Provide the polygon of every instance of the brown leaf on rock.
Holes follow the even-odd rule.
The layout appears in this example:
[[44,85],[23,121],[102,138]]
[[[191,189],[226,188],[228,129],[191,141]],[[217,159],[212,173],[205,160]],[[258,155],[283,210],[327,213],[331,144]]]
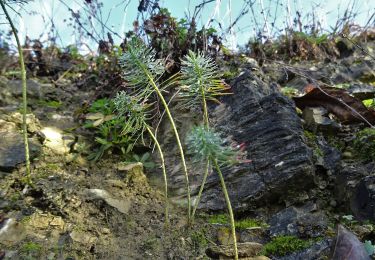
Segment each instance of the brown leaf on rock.
[[374,124],[375,122],[375,111],[367,109],[362,102],[362,101],[348,94],[345,90],[336,88],[328,87],[322,87],[318,88],[310,84],[305,89],[306,94],[304,96],[292,98],[296,102],[296,106],[302,110],[306,107],[324,107],[328,111],[333,114],[344,124],[348,124],[360,122],[366,122],[366,119],[369,123]]

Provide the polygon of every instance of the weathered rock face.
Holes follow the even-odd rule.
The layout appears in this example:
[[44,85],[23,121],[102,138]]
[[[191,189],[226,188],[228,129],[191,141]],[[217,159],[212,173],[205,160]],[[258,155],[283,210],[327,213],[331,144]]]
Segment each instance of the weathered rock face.
[[[0,119],[0,171],[9,172],[16,168],[20,164],[25,162],[25,153],[23,139],[22,134],[18,133],[15,123],[5,121]],[[35,157],[39,154],[40,150],[40,146],[39,142],[35,139],[29,139],[29,147],[30,155],[31,159]]]
[[[314,170],[311,149],[307,147],[302,138],[303,134],[301,121],[296,113],[294,103],[280,94],[272,85],[269,87],[246,71],[232,83],[233,95],[224,99],[223,104],[215,108],[213,115],[213,121],[215,128],[224,136],[238,143],[245,143],[247,156],[251,163],[223,169],[223,173],[227,184],[233,206],[236,211],[245,211],[255,206],[261,206],[269,202],[281,200],[299,192],[313,185],[313,176]],[[222,210],[226,207],[217,175],[214,173],[209,176],[203,196],[200,207],[209,210]]]
[[375,176],[367,176],[361,179],[361,180],[355,189],[355,191],[351,199],[351,209],[353,213],[358,219],[363,220],[375,220]]
[[328,225],[327,217],[320,211],[318,211],[316,205],[312,203],[310,203],[300,208],[293,207],[289,207],[279,212],[271,218],[269,222],[270,226],[269,232],[271,236],[292,235],[307,238],[316,238],[324,235]]

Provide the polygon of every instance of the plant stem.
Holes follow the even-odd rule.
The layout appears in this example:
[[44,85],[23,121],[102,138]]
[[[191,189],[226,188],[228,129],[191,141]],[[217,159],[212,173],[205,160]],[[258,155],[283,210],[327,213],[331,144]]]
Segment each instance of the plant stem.
[[159,97],[165,109],[165,111],[168,117],[175,135],[176,141],[178,146],[185,175],[186,187],[187,191],[188,211],[188,220],[189,226],[191,223],[191,206],[190,187],[188,174],[184,153],[183,148],[180,139],[178,131],[173,118],[171,114],[167,103],[164,98],[162,94],[152,77],[147,70],[147,69],[142,66],[143,69],[155,91]]
[[[209,159],[207,158],[204,175],[202,181],[193,210],[192,215],[192,224],[194,221],[195,213],[200,201],[203,191],[209,172],[209,165],[210,167]],[[205,97],[205,92],[201,79],[199,84],[201,92],[202,100],[203,114],[204,124],[207,131],[209,129],[209,125],[208,112],[207,105]]]
[[206,129],[210,128],[209,127],[209,125],[208,112],[207,105],[205,97],[205,91],[201,83],[199,84],[202,86],[200,86],[202,98],[203,111],[203,115]]
[[169,224],[168,202],[168,195],[167,176],[165,166],[164,154],[163,153],[160,144],[157,139],[156,137],[149,127],[149,126],[146,125],[146,129],[150,135],[154,142],[157,148],[161,159],[161,164],[163,173],[165,188],[164,186],[165,200],[165,225],[168,226]]
[[235,259],[238,260],[238,253],[236,237],[235,225],[233,212],[230,200],[226,186],[222,173],[216,159],[211,157],[211,160],[219,176],[222,187],[226,202],[230,218],[232,234],[233,243],[234,247]]
[[31,184],[30,158],[29,152],[29,148],[27,132],[27,122],[26,118],[27,110],[27,95],[26,76],[26,72],[22,48],[17,32],[17,30],[14,25],[7,10],[5,5],[4,0],[0,0],[0,4],[9,23],[16,41],[19,55],[19,61],[21,69],[22,89],[22,98],[23,102],[22,109],[23,111],[22,116],[22,120],[23,138],[25,149],[26,172],[26,180],[28,184]]
[[191,220],[193,224],[194,221],[195,213],[199,204],[203,191],[205,183],[209,173],[209,160],[207,160],[206,163],[205,167],[205,171],[200,188],[200,189],[198,193],[197,197],[192,213]]

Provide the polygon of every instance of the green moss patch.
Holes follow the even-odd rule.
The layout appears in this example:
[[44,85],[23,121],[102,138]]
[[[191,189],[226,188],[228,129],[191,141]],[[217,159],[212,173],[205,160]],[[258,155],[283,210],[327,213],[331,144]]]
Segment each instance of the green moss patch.
[[[258,227],[267,227],[269,226],[265,223],[259,220],[248,218],[244,219],[243,219],[235,221],[235,225],[236,229],[244,229]],[[216,224],[229,225],[230,223],[228,216],[223,214],[217,214],[219,215],[214,215],[209,218],[208,221],[211,224]]]
[[356,138],[354,142],[354,147],[358,155],[363,159],[367,161],[374,160],[375,160],[375,129],[373,128],[365,128],[357,133]]
[[272,239],[269,243],[265,244],[263,250],[262,249],[262,254],[269,256],[284,256],[291,253],[298,251],[300,251],[312,245],[313,241],[311,240],[303,240],[298,238],[294,236],[280,236]]

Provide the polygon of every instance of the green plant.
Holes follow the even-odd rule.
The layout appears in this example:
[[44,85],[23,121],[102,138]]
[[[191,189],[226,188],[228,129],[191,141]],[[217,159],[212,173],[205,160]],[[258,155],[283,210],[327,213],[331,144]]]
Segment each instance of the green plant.
[[[190,108],[197,105],[201,106],[203,111],[203,119],[205,128],[209,130],[209,119],[207,105],[207,100],[218,102],[217,97],[228,94],[228,86],[220,79],[221,75],[218,71],[218,68],[212,59],[200,53],[196,54],[190,50],[187,55],[182,59],[181,66],[181,83],[179,95],[183,102],[183,106]],[[192,213],[192,221],[193,223],[196,210],[199,204],[202,193],[209,173],[210,163],[209,158],[205,158],[206,162],[205,166],[205,170],[202,181]]]
[[368,255],[371,256],[373,255],[375,251],[375,247],[372,243],[372,241],[367,240],[363,243],[364,245],[364,247]]
[[88,110],[90,113],[85,116],[88,121],[85,125],[86,128],[90,128],[95,130],[95,141],[99,146],[96,151],[89,155],[88,158],[90,160],[99,160],[107,151],[111,151],[115,149],[120,150],[124,156],[125,155],[128,154],[132,149],[135,142],[134,136],[126,134],[122,134],[124,129],[125,124],[123,119],[119,118],[114,115],[115,105],[112,100],[106,99],[100,99],[95,101]]
[[[23,113],[22,114],[22,122],[23,140],[25,148],[26,173],[26,181],[30,184],[32,183],[31,178],[30,161],[29,148],[27,132],[27,124],[26,120],[27,120],[26,116],[27,112],[27,93],[26,74],[26,70],[25,66],[22,46],[19,39],[17,32],[18,32],[8,12],[6,7],[9,4],[4,0],[0,0],[0,4],[9,23],[11,27],[11,29],[16,41],[19,57],[19,61],[21,70],[22,88]],[[22,3],[23,1],[13,1],[14,4],[18,2]],[[12,7],[9,8],[13,9]]]
[[311,246],[312,242],[311,240],[303,240],[298,238],[294,236],[280,236],[273,238],[269,243],[265,244],[263,250],[262,249],[262,254],[269,256],[284,256],[290,253],[302,250],[310,246]]
[[151,159],[150,153],[147,152],[140,156],[137,154],[133,154],[130,158],[125,161],[125,163],[131,163],[138,162],[142,163],[143,166],[147,169],[151,169],[155,168],[155,163],[149,159]]
[[[167,178],[165,166],[164,155],[162,150],[160,144],[155,135],[146,121],[148,120],[147,114],[147,110],[148,106],[143,104],[138,103],[136,99],[131,97],[123,91],[118,93],[117,93],[116,97],[113,102],[115,106],[115,110],[118,114],[117,116],[125,122],[122,130],[122,134],[134,136],[137,132],[138,136],[143,136],[143,132],[146,130],[155,144],[158,150],[161,160],[161,164],[163,173],[165,188],[165,224],[168,225],[169,224],[168,201],[168,191]],[[150,157],[150,153],[145,153],[141,158],[137,155],[133,155],[133,158],[137,161],[142,162],[145,167],[152,167],[155,165],[151,162],[146,162]]]
[[375,108],[375,98],[371,99],[364,100],[362,101],[365,106],[369,108]]
[[32,242],[28,242],[24,244],[23,244],[20,250],[21,253],[26,257],[31,257],[31,259],[35,259],[32,257],[36,257],[40,256],[42,250],[42,246],[40,244]]
[[[146,102],[148,98],[152,93],[156,93],[162,104],[169,120],[176,139],[176,143],[179,149],[182,164],[185,176],[187,194],[188,214],[188,221],[190,224],[191,212],[191,208],[190,187],[188,173],[183,148],[180,139],[179,134],[172,115],[170,111],[167,103],[162,93],[161,87],[158,83],[158,80],[165,70],[165,68],[161,60],[155,59],[155,54],[152,50],[147,48],[139,39],[133,38],[131,42],[127,46],[127,50],[120,59],[120,64],[124,72],[124,77],[127,81],[130,87],[133,87],[133,94],[140,103]],[[171,84],[173,81],[173,76],[170,82]],[[150,135],[153,131],[149,131]]]
[[234,245],[235,259],[238,259],[238,252],[237,247],[235,225],[234,216],[229,196],[224,179],[221,171],[220,166],[233,164],[239,161],[240,153],[232,148],[224,145],[224,141],[215,133],[211,130],[204,127],[200,126],[194,128],[188,136],[187,141],[190,153],[192,154],[195,161],[208,161],[212,164],[219,176],[220,181],[224,195],[228,210],[232,234]]

